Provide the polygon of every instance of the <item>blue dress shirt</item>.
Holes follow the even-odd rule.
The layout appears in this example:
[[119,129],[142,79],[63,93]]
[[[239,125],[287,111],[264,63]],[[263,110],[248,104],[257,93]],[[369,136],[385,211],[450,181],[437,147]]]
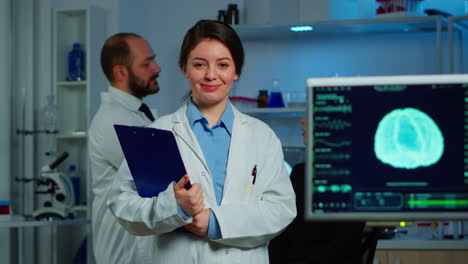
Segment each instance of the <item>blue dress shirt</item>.
[[[197,139],[203,153],[209,169],[211,173],[216,196],[217,204],[220,205],[223,193],[231,137],[234,115],[231,105],[229,102],[219,122],[210,128],[207,120],[193,103],[192,100],[188,100],[187,113],[186,111],[187,118],[194,134]],[[210,209],[210,216],[208,236],[210,238],[221,238],[221,232],[216,218]]]

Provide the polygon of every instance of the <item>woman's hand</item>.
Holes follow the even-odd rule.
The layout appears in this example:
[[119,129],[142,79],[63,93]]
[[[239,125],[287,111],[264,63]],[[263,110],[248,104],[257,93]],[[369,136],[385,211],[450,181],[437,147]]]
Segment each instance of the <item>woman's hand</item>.
[[184,213],[188,215],[193,216],[199,213],[204,207],[204,199],[202,189],[200,184],[198,183],[193,184],[191,188],[187,191],[184,187],[189,181],[189,176],[186,174],[175,184],[174,189],[176,200],[179,205],[184,212]]
[[202,211],[195,215],[193,215],[192,221],[193,222],[184,226],[184,227],[191,232],[197,235],[202,236],[207,236],[209,227],[210,209],[205,207]]

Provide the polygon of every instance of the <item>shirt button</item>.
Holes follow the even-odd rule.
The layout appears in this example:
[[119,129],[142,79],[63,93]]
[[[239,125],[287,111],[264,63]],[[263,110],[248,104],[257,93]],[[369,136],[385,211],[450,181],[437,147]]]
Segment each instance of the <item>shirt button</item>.
[[203,176],[206,176],[206,173],[204,171],[200,174]]

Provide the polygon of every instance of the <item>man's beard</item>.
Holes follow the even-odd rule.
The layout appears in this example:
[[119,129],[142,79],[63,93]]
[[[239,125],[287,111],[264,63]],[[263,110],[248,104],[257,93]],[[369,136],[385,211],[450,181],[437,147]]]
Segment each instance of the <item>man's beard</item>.
[[[159,74],[156,74],[152,76],[149,80],[148,79],[145,86],[144,80],[139,78],[131,71],[129,71],[129,88],[134,96],[139,97],[137,98],[142,98],[148,95],[157,93],[160,90],[159,85],[156,79],[157,77],[158,79]],[[156,83],[156,89],[152,91],[150,84],[150,80],[154,79]]]

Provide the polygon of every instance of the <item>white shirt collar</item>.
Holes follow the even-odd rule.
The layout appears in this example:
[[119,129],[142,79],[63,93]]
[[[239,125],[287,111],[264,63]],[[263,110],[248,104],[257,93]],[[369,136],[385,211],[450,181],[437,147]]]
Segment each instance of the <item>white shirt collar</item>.
[[107,93],[107,96],[111,97],[112,99],[117,101],[126,107],[133,111],[138,111],[138,110],[142,103],[142,100],[128,93],[114,87],[110,86]]

